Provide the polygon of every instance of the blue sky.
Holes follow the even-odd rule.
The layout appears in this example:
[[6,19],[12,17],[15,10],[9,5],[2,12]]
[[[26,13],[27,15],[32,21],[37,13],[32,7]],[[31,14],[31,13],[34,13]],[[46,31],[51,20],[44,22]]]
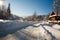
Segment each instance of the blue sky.
[[53,4],[53,0],[7,0],[5,1],[6,5],[7,6],[10,1],[11,5],[11,13],[15,15],[17,15],[23,17],[29,16],[33,14],[35,10],[37,13],[37,15],[45,15],[52,11]]

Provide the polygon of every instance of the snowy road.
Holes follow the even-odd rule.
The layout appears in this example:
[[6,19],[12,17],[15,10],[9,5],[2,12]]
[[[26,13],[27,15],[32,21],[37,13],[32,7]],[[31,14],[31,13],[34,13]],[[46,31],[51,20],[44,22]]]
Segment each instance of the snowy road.
[[3,37],[7,35],[8,34],[10,34],[16,32],[16,31],[27,27],[34,24],[34,22],[26,22],[14,21],[7,21],[9,22],[4,21],[2,22],[0,22],[0,37]]
[[[11,33],[12,32],[12,34],[9,34],[6,36],[2,38],[0,38],[0,40],[60,40],[60,25],[55,24],[55,25],[50,25],[49,23],[45,23],[45,22],[44,23],[37,23],[37,24],[34,24],[34,22],[11,22],[11,23],[5,23],[4,25],[9,29],[5,30],[5,32]],[[2,22],[0,26],[2,25]],[[20,23],[22,24],[20,25]],[[33,26],[32,24],[34,24]],[[12,29],[13,31],[11,31]],[[18,31],[17,31],[18,28]],[[31,24],[31,23],[33,23]],[[7,31],[7,30],[9,30]],[[7,24],[8,24],[8,25]],[[23,25],[22,25],[23,24]],[[12,26],[11,26],[12,25]],[[14,27],[13,26],[14,26]],[[16,27],[17,26],[17,27]],[[1,29],[2,30],[2,29]],[[9,31],[9,32],[8,31]],[[11,32],[10,31],[11,31]],[[1,33],[1,32],[0,32]],[[14,33],[13,33],[14,32]],[[1,35],[1,34],[0,34]]]

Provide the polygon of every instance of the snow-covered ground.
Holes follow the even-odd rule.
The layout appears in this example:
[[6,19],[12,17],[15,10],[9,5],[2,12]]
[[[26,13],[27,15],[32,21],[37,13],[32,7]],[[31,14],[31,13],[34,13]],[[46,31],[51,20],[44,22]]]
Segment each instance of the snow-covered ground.
[[[44,21],[39,23],[35,23],[35,22],[8,21],[8,22],[3,23],[2,22],[0,23],[1,25],[0,25],[0,30],[3,30],[3,32],[2,31],[0,31],[0,36],[4,34],[3,32],[5,32],[8,33],[8,35],[4,37],[0,38],[0,40],[60,40],[60,25],[56,24],[55,25],[50,25],[48,22],[45,22]],[[1,28],[4,28],[4,30],[2,29]],[[2,25],[3,25],[3,26]],[[2,32],[2,33],[1,32]],[[3,34],[2,33],[3,33]],[[11,34],[12,33],[12,34]]]
[[20,29],[22,29],[34,24],[35,22],[30,23],[32,22],[23,22],[15,20],[14,21],[8,20],[2,20],[4,21],[0,21],[0,37],[2,37],[8,34],[14,33],[16,31]]

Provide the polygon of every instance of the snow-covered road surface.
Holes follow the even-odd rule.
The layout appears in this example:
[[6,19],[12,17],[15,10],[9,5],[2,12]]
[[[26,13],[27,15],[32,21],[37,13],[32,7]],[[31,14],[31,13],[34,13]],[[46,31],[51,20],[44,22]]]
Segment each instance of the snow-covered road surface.
[[[0,40],[60,40],[60,25],[54,24],[56,25],[51,25],[47,22],[42,22],[35,24],[34,22],[10,22],[12,23],[7,23],[3,24],[6,26],[4,27],[7,27],[5,31],[6,32],[10,31],[9,32],[12,30],[16,32],[13,32],[15,33],[9,34],[6,36],[2,38],[0,38]],[[20,29],[17,31],[15,30]],[[2,24],[1,22],[1,24],[0,27]],[[21,23],[21,25],[19,24]],[[31,23],[32,23],[32,24],[31,25]],[[7,24],[8,24],[8,25],[7,26]],[[23,25],[22,26],[22,24],[23,24]],[[35,25],[32,25],[33,24]],[[26,25],[27,25],[27,26],[26,27]],[[17,27],[16,28],[16,26],[17,26]],[[1,30],[2,30],[2,29],[1,28]],[[7,30],[9,31],[6,31]],[[0,33],[1,33],[1,32],[0,31]]]
[[1,21],[0,24],[0,37],[7,36],[5,35],[10,34],[16,32],[16,31],[27,27],[34,24],[34,22],[26,22],[14,21]]

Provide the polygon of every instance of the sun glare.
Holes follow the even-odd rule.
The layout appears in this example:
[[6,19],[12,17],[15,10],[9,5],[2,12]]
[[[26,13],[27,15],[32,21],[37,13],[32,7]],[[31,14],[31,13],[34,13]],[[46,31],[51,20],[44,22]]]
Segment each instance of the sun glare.
[[0,0],[0,5],[3,5],[3,0]]

